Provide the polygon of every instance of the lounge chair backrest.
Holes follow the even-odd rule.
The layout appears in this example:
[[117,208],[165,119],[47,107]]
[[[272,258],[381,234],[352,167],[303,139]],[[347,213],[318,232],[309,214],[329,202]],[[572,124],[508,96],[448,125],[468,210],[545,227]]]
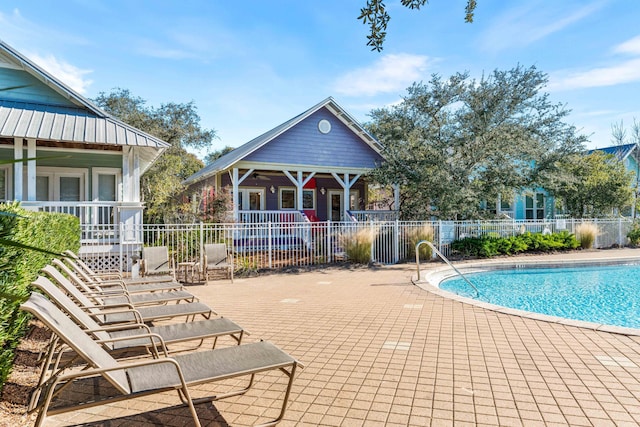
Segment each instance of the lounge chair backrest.
[[166,246],[160,246],[156,247],[143,247],[142,252],[142,258],[145,264],[145,274],[162,274],[171,273],[168,249]]
[[58,259],[54,259],[50,262],[58,269],[67,276],[70,282],[79,288],[84,292],[92,292],[96,291],[88,287],[82,279],[64,263]]
[[90,276],[91,273],[86,270],[83,266],[79,264],[76,260],[68,258],[64,258],[66,259],[62,260],[65,265],[68,265],[71,270],[81,279],[86,282],[96,282],[96,280]]
[[96,304],[92,301],[85,295],[75,286],[58,270],[51,265],[46,265],[41,271],[45,273],[50,277],[70,295],[74,299],[82,306],[92,306]]
[[223,263],[227,262],[227,251],[225,243],[219,243],[217,244],[205,244],[204,247],[207,260],[207,264],[213,266]]
[[[40,320],[56,335],[90,366],[97,368],[115,368],[119,366],[118,362],[76,324],[42,295],[34,292],[26,302],[21,305],[21,309],[31,313]],[[108,381],[121,392],[127,394],[131,392],[126,373],[123,369],[104,372],[103,374]]]
[[[40,276],[31,284],[35,287],[39,289],[43,292],[60,307],[72,316],[78,324],[82,325],[85,329],[96,330],[102,328],[99,324],[56,286],[48,279],[43,276]],[[105,340],[110,338],[110,335],[104,331],[97,331],[93,333],[98,339]]]

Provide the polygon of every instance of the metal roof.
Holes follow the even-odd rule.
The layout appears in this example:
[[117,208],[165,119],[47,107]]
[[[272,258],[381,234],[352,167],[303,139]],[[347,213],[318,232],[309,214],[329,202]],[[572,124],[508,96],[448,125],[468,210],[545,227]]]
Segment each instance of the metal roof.
[[368,133],[365,129],[342,108],[336,102],[332,97],[329,97],[302,113],[257,137],[219,158],[212,163],[186,179],[182,184],[192,184],[207,178],[227,169],[267,143],[302,121],[323,107],[327,107],[334,115],[344,123],[366,143],[375,151],[381,154],[382,147],[375,138]]
[[0,100],[0,137],[12,137],[68,142],[161,148],[168,148],[169,144],[109,116],[99,117],[83,109],[12,101]]
[[630,144],[618,145],[601,148],[598,148],[588,151],[588,155],[596,151],[601,151],[605,153],[614,155],[617,159],[621,161],[627,158],[633,151],[637,146],[634,142]]

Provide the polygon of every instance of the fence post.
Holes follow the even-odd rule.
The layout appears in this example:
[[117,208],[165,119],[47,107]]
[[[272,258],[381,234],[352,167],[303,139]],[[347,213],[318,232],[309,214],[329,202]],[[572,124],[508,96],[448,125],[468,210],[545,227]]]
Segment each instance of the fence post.
[[121,221],[119,224],[119,271],[124,271],[123,266],[123,257],[124,237],[123,239],[124,233],[124,225]]
[[[594,248],[598,249],[597,248],[599,247],[598,236],[599,233],[596,233],[594,245]],[[594,219],[594,223],[596,226],[596,230],[599,230],[598,225],[598,219],[596,218]]]
[[203,257],[204,239],[204,224],[201,220],[200,223],[200,231],[199,246],[198,253],[199,251],[199,256],[198,258],[201,266],[202,266],[204,261]]
[[326,247],[327,263],[332,263],[333,259],[332,260],[333,256],[332,257],[333,252],[331,248],[331,239],[330,235],[331,233],[331,221],[329,218],[327,222],[326,233]]
[[373,226],[373,222],[370,218],[369,224],[369,228],[370,228],[369,232],[371,237],[370,258],[371,262],[375,262],[375,248],[376,240],[374,234]]
[[[442,241],[443,243],[442,228],[442,220],[438,220],[437,228],[439,229],[437,230],[438,236],[438,250],[441,252],[443,252]],[[437,255],[433,254],[432,253],[432,257],[434,257]]]
[[400,251],[399,244],[400,246],[399,227],[399,221],[396,217],[394,224],[394,263],[398,263],[400,258]]
[[622,237],[622,219],[620,216],[618,219],[618,244],[621,248],[623,246]]
[[272,269],[272,242],[273,238],[272,233],[272,223],[270,220],[268,223],[268,265],[269,269]]

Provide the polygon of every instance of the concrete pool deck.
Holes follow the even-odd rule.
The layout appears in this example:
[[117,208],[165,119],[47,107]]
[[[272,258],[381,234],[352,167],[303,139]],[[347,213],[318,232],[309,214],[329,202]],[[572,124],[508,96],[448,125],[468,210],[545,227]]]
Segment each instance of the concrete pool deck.
[[[307,365],[297,376],[283,426],[312,425],[335,426],[497,426],[637,426],[640,422],[640,337],[600,331],[534,319],[486,309],[444,297],[411,284],[416,272],[415,264],[370,268],[331,268],[300,273],[272,274],[258,277],[190,286],[190,290],[225,316],[231,318],[251,332],[245,343],[263,338],[276,344]],[[166,393],[49,417],[44,425],[161,425],[180,426],[190,423],[188,408],[179,406],[175,393]],[[276,414],[285,382],[281,375],[265,374],[246,395],[196,407],[203,425],[254,425]],[[568,259],[614,259],[624,257],[640,259],[640,250],[621,249],[517,258],[542,263]],[[206,385],[194,388],[195,397],[218,392],[224,386]],[[109,387],[93,382],[91,392],[107,393]],[[423,270],[435,269],[442,264],[423,264]]]

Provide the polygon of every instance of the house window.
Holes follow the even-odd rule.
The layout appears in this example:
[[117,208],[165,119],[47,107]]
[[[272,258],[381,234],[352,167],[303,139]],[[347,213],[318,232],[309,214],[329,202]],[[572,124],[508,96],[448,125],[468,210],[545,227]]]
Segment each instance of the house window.
[[82,189],[81,177],[73,176],[61,176],[59,179],[59,201],[81,201],[82,197],[81,193]]
[[9,200],[9,190],[10,186],[9,181],[9,167],[0,168],[0,201],[5,201]]
[[315,190],[311,189],[303,189],[303,209],[306,210],[315,210],[316,200],[316,195]]
[[265,189],[247,188],[240,188],[238,195],[238,206],[239,210],[265,210],[264,202],[265,204]]
[[92,168],[92,201],[116,201],[121,200],[122,187],[121,180],[121,171],[117,168]]
[[50,180],[49,176],[38,175],[36,178],[36,200],[41,201],[50,201],[52,197],[51,193]]
[[296,194],[295,189],[289,188],[280,188],[279,207],[282,210],[291,210],[296,208]]
[[360,209],[359,198],[359,191],[357,190],[351,190],[349,194],[349,210],[358,210]]
[[544,219],[545,215],[544,213],[545,197],[543,193],[535,193],[532,195],[527,195],[525,198],[525,219]]
[[67,201],[74,202],[88,200],[88,192],[86,184],[88,181],[88,171],[84,169],[68,168],[44,167],[37,170],[36,181],[36,198],[40,201]]

